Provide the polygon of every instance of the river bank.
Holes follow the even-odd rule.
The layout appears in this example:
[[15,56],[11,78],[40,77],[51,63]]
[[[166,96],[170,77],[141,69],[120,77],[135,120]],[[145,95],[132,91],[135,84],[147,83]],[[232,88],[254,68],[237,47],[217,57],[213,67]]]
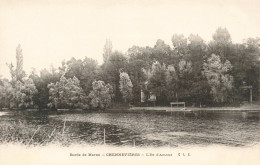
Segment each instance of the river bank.
[[209,113],[242,113],[243,116],[248,116],[248,114],[252,116],[256,116],[260,118],[260,105],[258,104],[245,104],[239,107],[227,107],[229,106],[223,107],[185,107],[181,106],[177,107],[164,106],[144,107],[137,107],[119,106],[113,107],[103,110],[94,110],[72,109],[59,109],[55,110],[45,109],[38,110],[40,109],[27,109],[23,110],[19,109],[7,109],[5,108],[0,110],[0,116],[4,115],[8,112],[13,111],[27,111],[25,112],[38,111],[45,112],[49,114],[55,113],[53,114],[76,113],[91,113],[95,112],[100,113],[138,113],[136,114],[145,113],[167,114],[176,114],[174,113],[181,114],[179,113],[187,114],[192,113],[190,114],[195,114],[195,115],[208,112]]
[[[124,112],[128,111],[129,112],[148,111],[159,111],[163,112],[167,111],[260,111],[260,104],[258,103],[254,103],[256,104],[244,104],[238,107],[225,106],[215,107],[193,107],[189,106],[184,108],[183,106],[175,107],[171,108],[170,106],[162,106],[138,107],[132,106],[134,107],[124,106],[114,106],[105,110],[93,110],[73,109],[56,109],[58,110],[43,109],[40,111],[49,111],[68,112]],[[4,115],[6,111],[15,110],[25,110],[23,109],[14,109],[2,108],[0,111],[2,111],[0,114],[0,115]],[[37,111],[40,109],[24,109],[27,111]]]
[[165,112],[170,111],[259,111],[260,113],[260,105],[256,104],[251,104],[253,105],[248,104],[244,104],[239,107],[227,107],[229,106],[223,107],[185,107],[185,108],[181,106],[177,107],[175,107],[171,108],[170,106],[168,107],[161,106],[147,107],[132,107],[127,110],[132,111],[167,111]]

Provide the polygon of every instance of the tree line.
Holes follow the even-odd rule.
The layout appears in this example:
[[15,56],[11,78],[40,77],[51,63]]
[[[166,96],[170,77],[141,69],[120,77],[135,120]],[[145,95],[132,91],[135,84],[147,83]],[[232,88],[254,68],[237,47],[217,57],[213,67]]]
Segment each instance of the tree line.
[[[133,46],[125,53],[114,51],[110,40],[106,40],[103,52],[103,56],[104,64],[98,65],[96,61],[90,58],[79,59],[71,58],[70,60],[62,62],[60,67],[41,70],[38,75],[35,69],[27,76],[23,70],[23,62],[22,49],[20,45],[16,48],[16,69],[12,63],[8,65],[12,80],[0,79],[0,107],[15,108],[68,108],[73,109],[77,108],[90,109],[105,109],[116,103],[130,103],[138,106],[145,105],[149,105],[149,95],[156,95],[156,105],[168,105],[172,101],[185,101],[187,104],[199,106],[204,105],[217,105],[238,104],[249,97],[249,92],[240,88],[243,86],[253,86],[253,99],[257,100],[258,94],[260,43],[260,38],[248,38],[242,43],[233,43],[230,35],[226,28],[219,27],[212,36],[212,40],[207,43],[198,35],[191,34],[188,38],[181,34],[174,34],[172,37],[172,45],[167,45],[164,41],[159,39],[153,47],[145,46],[147,47]],[[141,98],[141,93],[143,93],[144,98]]]

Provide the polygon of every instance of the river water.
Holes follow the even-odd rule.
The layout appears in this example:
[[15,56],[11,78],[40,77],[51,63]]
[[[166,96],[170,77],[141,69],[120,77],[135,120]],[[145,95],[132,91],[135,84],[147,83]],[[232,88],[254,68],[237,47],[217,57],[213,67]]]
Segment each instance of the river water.
[[175,113],[171,114],[167,113],[141,113],[119,112],[62,112],[64,113],[49,111],[8,111],[8,113],[4,113],[0,116],[0,120],[5,120],[6,122],[19,121],[38,127],[38,126],[47,127],[51,129],[55,127],[66,127],[66,133],[74,143],[83,142],[93,145],[106,143],[107,145],[118,146],[155,147],[179,147],[200,146],[219,145],[239,147],[242,146],[251,146],[260,143],[260,116],[259,112],[249,114],[245,112],[222,112],[198,111],[198,113]]

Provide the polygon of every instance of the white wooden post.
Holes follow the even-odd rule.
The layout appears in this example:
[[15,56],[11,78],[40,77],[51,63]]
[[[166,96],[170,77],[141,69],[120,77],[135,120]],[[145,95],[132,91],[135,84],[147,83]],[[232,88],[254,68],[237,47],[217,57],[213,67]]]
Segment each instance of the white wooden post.
[[104,140],[104,144],[106,144],[105,139],[105,127],[104,129],[104,138],[103,136]]
[[252,106],[252,88],[250,88],[250,103]]

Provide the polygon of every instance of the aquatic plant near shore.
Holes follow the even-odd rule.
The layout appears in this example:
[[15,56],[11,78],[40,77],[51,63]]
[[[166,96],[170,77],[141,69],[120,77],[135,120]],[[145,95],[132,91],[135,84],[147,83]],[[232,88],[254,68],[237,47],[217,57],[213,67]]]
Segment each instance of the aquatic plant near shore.
[[72,141],[69,137],[69,134],[67,133],[70,128],[65,126],[65,120],[63,127],[51,127],[47,125],[40,126],[36,126],[25,122],[20,120],[18,121],[7,122],[5,121],[0,121],[0,143],[10,143],[21,144],[30,146],[31,145],[42,145],[42,146],[55,143],[55,144],[59,144],[63,146],[68,146],[70,145]]

